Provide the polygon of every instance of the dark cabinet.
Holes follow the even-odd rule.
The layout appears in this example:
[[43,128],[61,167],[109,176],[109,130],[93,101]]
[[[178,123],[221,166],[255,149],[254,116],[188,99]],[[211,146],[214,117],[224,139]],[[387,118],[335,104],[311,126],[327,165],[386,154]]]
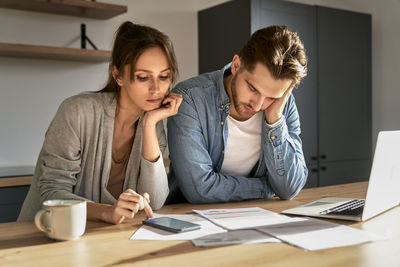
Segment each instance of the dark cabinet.
[[317,163],[313,164],[309,164],[308,162],[307,166],[308,170],[308,176],[307,181],[305,185],[305,187],[315,187],[319,186],[319,168]]
[[327,185],[368,179],[371,165],[372,142],[371,87],[371,19],[370,15],[329,8],[317,7],[318,35],[318,77],[319,145],[320,166],[323,170],[320,175],[320,185]]
[[29,186],[16,186],[12,187],[4,187],[0,188],[0,223],[16,221],[25,198],[29,190]]
[[371,158],[371,16],[366,14],[275,0],[236,0],[200,11],[198,15],[199,25],[199,72],[203,73],[221,68],[232,59],[233,55],[238,53],[252,33],[261,28],[271,25],[286,25],[298,33],[304,43],[309,60],[308,75],[299,87],[293,91],[301,120],[303,148],[309,171],[307,186],[309,187],[350,182],[368,179]]
[[371,160],[346,160],[348,161],[330,162],[325,162],[320,164],[319,171],[319,185],[323,186],[355,182],[364,181],[368,179],[371,166]]

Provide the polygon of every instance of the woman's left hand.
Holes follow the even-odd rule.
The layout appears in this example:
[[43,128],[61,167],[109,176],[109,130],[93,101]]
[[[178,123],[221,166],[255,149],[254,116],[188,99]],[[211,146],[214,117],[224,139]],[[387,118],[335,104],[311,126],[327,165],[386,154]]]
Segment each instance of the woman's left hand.
[[165,97],[162,102],[162,106],[156,109],[146,112],[145,117],[146,121],[148,122],[150,121],[155,124],[160,121],[164,119],[177,114],[180,106],[182,102],[182,95],[174,93],[171,93]]

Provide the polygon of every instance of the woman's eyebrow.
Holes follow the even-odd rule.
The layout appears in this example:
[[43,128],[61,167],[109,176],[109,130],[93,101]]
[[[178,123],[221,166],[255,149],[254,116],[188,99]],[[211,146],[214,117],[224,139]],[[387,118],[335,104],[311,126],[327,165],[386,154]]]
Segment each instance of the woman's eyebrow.
[[[149,73],[153,73],[153,71],[144,69],[136,69],[135,72],[141,71],[144,72]],[[170,68],[167,68],[161,71],[159,72],[164,72],[170,70]]]

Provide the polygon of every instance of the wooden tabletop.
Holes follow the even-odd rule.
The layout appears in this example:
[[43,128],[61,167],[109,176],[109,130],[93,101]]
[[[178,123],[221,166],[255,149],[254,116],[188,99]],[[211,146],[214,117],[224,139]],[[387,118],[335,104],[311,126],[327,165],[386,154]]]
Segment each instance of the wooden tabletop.
[[[33,222],[18,222],[0,224],[0,266],[98,266],[248,266],[359,266],[400,266],[400,207],[398,206],[382,214],[363,223],[357,223],[335,220],[330,220],[338,223],[345,224],[374,233],[388,235],[389,239],[382,241],[353,246],[308,252],[284,243],[271,243],[227,246],[202,248],[196,247],[189,241],[149,241],[129,240],[132,234],[141,226],[141,222],[146,216],[140,212],[135,219],[127,221],[120,225],[112,225],[95,222],[88,222],[85,234],[79,240],[58,242],[48,238],[34,226]],[[164,206],[158,213],[171,213],[176,214],[191,213],[191,209],[226,208],[251,207],[257,206],[276,212],[323,197],[331,196],[338,197],[364,197],[368,183],[362,182],[350,184],[308,189],[304,189],[295,199],[288,201],[282,201],[277,199],[267,200],[256,200],[232,203],[199,205],[183,204]]]

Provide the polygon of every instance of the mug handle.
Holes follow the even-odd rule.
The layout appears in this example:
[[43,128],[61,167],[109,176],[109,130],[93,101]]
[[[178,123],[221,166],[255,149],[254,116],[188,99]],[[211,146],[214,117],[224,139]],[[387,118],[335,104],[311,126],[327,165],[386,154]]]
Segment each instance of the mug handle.
[[43,231],[44,232],[51,232],[51,228],[43,225],[42,220],[42,216],[46,213],[51,214],[51,210],[47,209],[42,209],[37,212],[35,216],[35,224],[39,230]]

